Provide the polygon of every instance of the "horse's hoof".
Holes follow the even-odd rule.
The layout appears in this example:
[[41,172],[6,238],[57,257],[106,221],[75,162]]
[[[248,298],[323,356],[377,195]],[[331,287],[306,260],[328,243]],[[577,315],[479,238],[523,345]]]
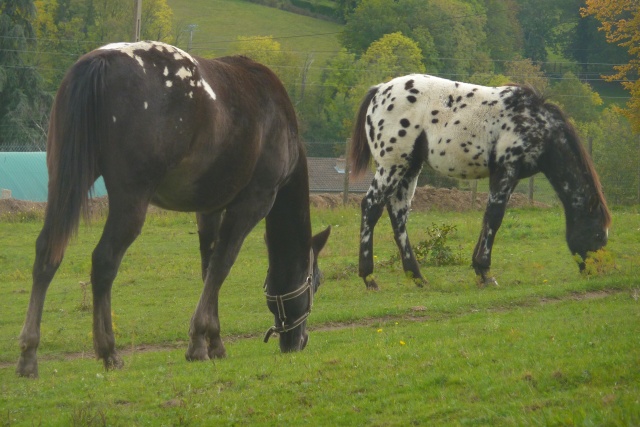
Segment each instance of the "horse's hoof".
[[188,349],[186,353],[185,352],[185,357],[187,361],[204,361],[209,360],[209,355],[205,347],[201,347],[195,348],[190,344]]
[[365,280],[365,284],[367,289],[368,290],[376,291],[380,289],[379,288],[375,280],[371,279],[367,280]]
[[16,374],[21,377],[30,378],[39,378],[37,359],[33,359],[32,361],[27,361],[24,357],[20,356],[16,370]]
[[103,359],[104,363],[104,366],[106,370],[120,369],[124,366],[124,363],[122,359],[115,353],[114,353],[109,356],[108,356]]
[[226,357],[226,350],[224,346],[220,341],[220,344],[215,346],[210,346],[209,350],[208,351],[208,357],[211,359],[221,359]]
[[488,277],[481,275],[476,276],[477,286],[480,288],[484,288],[488,286],[491,287],[499,287],[499,285],[496,279],[492,276]]
[[416,278],[412,280],[416,286],[421,288],[428,284],[428,282],[426,279],[422,278]]

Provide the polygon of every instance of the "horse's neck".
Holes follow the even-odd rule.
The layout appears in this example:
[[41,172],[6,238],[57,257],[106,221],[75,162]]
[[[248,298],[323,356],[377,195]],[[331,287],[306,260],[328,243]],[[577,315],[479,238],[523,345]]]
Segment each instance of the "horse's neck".
[[553,187],[564,207],[565,211],[568,215],[576,211],[584,210],[588,203],[590,198],[596,190],[593,186],[593,182],[589,179],[588,172],[583,164],[581,159],[569,145],[571,142],[551,144],[551,148],[547,154],[547,160],[542,170],[545,175]]
[[270,213],[266,218],[266,235],[269,257],[269,274],[272,284],[294,288],[298,286],[298,279],[308,268],[311,231],[306,159],[302,158],[301,162],[305,162],[302,168],[298,168],[294,173],[287,184],[280,189]]

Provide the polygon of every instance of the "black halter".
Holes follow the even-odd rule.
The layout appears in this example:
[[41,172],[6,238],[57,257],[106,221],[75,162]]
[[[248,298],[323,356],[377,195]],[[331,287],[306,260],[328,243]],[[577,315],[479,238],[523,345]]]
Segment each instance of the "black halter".
[[[312,309],[314,292],[312,281],[313,277],[313,251],[311,248],[309,259],[309,272],[305,281],[300,288],[286,294],[280,295],[269,295],[266,290],[266,280],[264,286],[267,302],[276,302],[280,326],[275,325],[268,329],[263,340],[266,344],[273,333],[283,333],[292,330],[304,322],[308,317]],[[308,307],[302,315],[288,324],[285,308],[285,302],[295,299],[306,294],[308,292]]]

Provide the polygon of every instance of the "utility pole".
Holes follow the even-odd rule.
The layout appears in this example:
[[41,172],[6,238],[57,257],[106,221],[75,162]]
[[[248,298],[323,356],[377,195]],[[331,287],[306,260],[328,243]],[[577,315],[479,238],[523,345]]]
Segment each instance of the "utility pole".
[[133,42],[137,42],[140,41],[141,27],[142,0],[134,0],[134,10],[135,12],[134,23]]
[[189,38],[188,43],[187,52],[190,52],[192,47],[193,34],[198,26],[197,24],[191,24],[187,25],[187,30],[189,33]]

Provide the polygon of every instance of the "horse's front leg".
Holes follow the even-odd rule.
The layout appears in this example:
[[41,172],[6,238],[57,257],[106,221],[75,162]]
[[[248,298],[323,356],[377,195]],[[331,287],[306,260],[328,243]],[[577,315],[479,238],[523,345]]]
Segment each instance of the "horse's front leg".
[[360,239],[359,262],[359,275],[364,281],[367,289],[378,290],[378,286],[373,276],[374,267],[373,248],[373,233],[375,226],[382,214],[384,203],[376,198],[377,191],[372,190],[373,186],[369,190],[361,203],[361,226]]
[[[216,230],[212,233],[208,232],[208,236],[217,236],[210,254],[208,262],[203,261],[203,267],[205,272],[204,287],[199,301],[190,323],[189,334],[190,340],[185,356],[188,361],[205,360],[226,357],[226,351],[220,335],[220,324],[218,312],[219,300],[219,291],[237,257],[245,238],[253,228],[268,212],[272,204],[272,199],[264,200],[260,203],[253,200],[248,200],[244,203],[239,203],[227,209],[222,218],[221,223],[219,215],[199,216],[199,230]],[[201,234],[200,245],[207,245]],[[205,256],[209,252],[205,250],[201,255]]]
[[518,182],[511,178],[515,174],[500,174],[500,176],[492,176],[490,180],[490,192],[483,220],[482,228],[479,239],[474,250],[472,264],[477,276],[478,286],[483,287],[487,285],[498,285],[497,280],[490,274],[492,248],[495,237],[501,225],[511,193]]

